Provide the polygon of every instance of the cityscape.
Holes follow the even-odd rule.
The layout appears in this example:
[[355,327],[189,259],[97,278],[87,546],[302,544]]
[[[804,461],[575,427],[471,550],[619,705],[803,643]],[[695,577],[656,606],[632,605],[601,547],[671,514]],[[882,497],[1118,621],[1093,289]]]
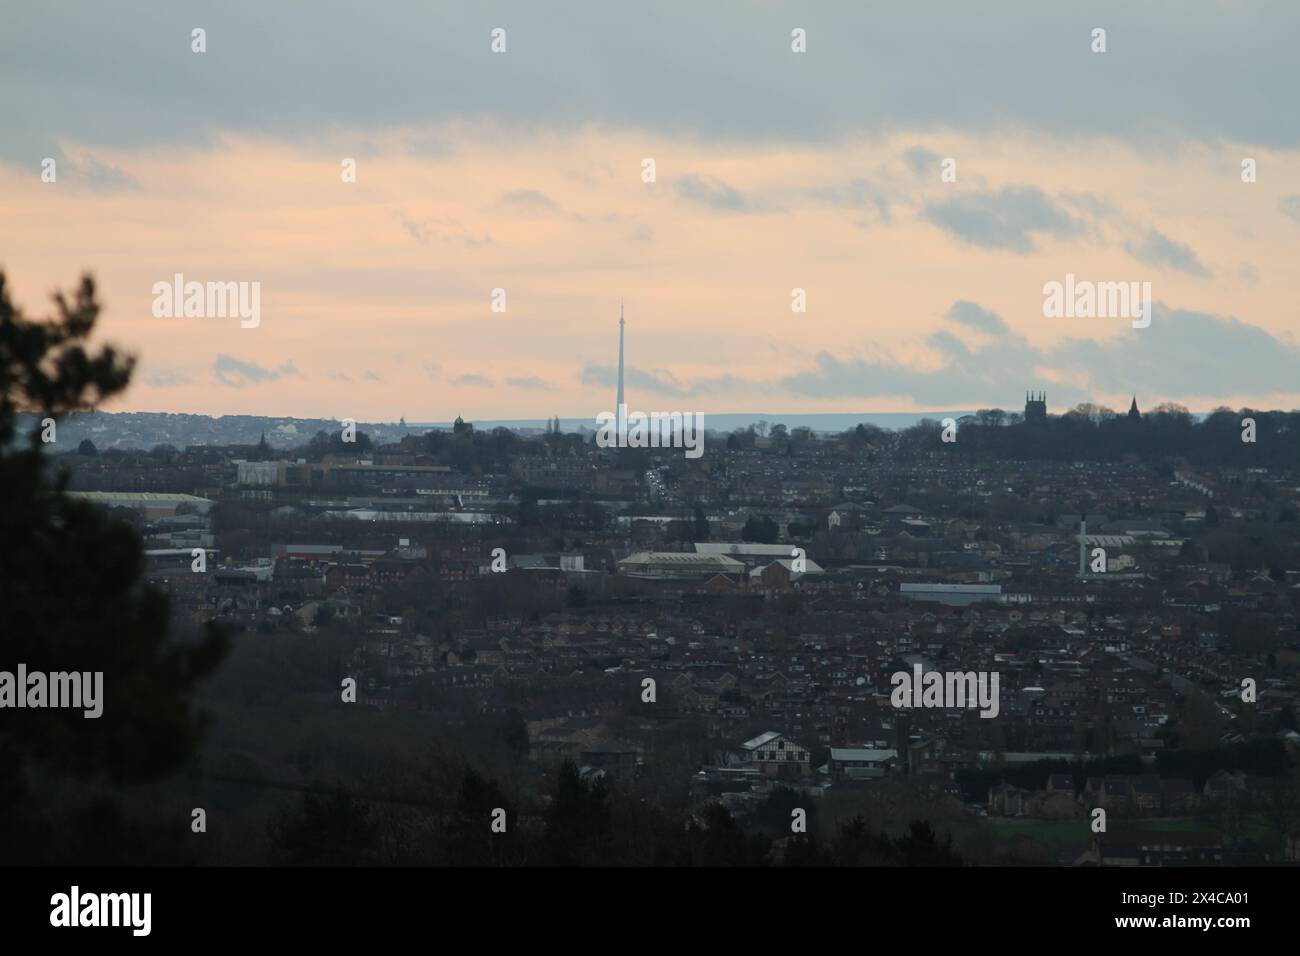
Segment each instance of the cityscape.
[[[1182,4],[1000,0],[996,4],[712,3],[316,3],[9,4],[0,33],[0,559],[0,876],[0,918],[15,937],[123,938],[353,947],[460,923],[506,949],[558,933],[604,945],[700,937],[705,893],[725,886],[728,942],[780,943],[750,902],[783,894],[798,947],[823,943],[814,922],[861,910],[907,941],[974,946],[1005,927],[1030,940],[1173,929],[1228,934],[1290,927],[1285,881],[1300,868],[1300,116],[1293,107],[1300,9],[1259,0]],[[665,872],[698,903],[663,907]]]
[[[351,685],[362,725],[390,740],[456,739],[438,758],[447,790],[413,784],[427,754],[394,749],[382,766],[385,780],[406,780],[433,813],[467,815],[465,788],[512,795],[506,815],[522,833],[545,834],[556,774],[615,812],[633,804],[703,825],[715,813],[764,841],[748,863],[776,863],[820,844],[833,854],[852,822],[886,835],[917,823],[955,863],[1077,866],[1294,863],[1297,852],[1297,602],[1300,595],[1300,459],[1293,442],[1280,455],[1255,451],[1300,428],[1296,414],[1229,411],[1195,416],[1176,406],[1052,410],[1036,388],[1018,413],[992,409],[961,417],[951,443],[933,419],[896,432],[865,425],[834,434],[769,422],[706,437],[708,455],[696,460],[665,448],[600,447],[593,429],[477,430],[471,421],[425,431],[387,425],[388,440],[326,428],[300,444],[281,442],[99,450],[91,439],[49,461],[70,474],[68,495],[110,510],[140,536],[148,581],[169,596],[173,624],[182,634],[215,620],[238,636],[234,653],[203,698],[222,717],[188,777],[143,792],[143,801],[239,807],[239,827],[203,844],[208,863],[318,862],[316,848],[294,845],[283,793],[327,778],[341,783],[304,800],[347,799],[354,815],[372,798],[373,742],[313,747],[318,721],[331,721]],[[994,695],[983,704],[921,699],[920,676],[992,674]],[[397,842],[386,853],[358,844],[354,863],[471,862],[457,844]],[[611,820],[590,852],[627,853]],[[95,437],[115,445],[112,416],[99,416]],[[915,700],[891,689],[916,671]],[[789,831],[792,810],[806,811],[806,830]],[[1254,444],[1240,440],[1245,418],[1259,429]]]

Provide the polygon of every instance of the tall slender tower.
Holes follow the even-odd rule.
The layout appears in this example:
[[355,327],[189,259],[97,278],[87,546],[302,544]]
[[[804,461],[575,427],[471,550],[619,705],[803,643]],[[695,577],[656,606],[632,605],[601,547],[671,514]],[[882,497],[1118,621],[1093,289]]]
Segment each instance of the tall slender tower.
[[1087,576],[1086,551],[1086,541],[1087,537],[1086,526],[1086,514],[1081,514],[1078,540],[1079,542],[1079,568],[1078,573],[1081,578]]
[[620,299],[620,333],[619,348],[618,371],[616,416],[622,414],[621,410],[625,404],[624,385],[624,326],[623,303]]

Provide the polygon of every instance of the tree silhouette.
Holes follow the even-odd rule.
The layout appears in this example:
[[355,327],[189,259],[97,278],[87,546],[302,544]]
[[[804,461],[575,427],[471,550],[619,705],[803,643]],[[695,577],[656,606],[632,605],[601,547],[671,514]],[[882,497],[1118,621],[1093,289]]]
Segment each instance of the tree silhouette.
[[[25,835],[22,847],[6,839],[37,811],[58,814],[48,799],[60,776],[123,783],[150,779],[174,769],[192,754],[203,724],[188,700],[194,683],[215,668],[225,650],[225,633],[210,623],[200,638],[187,644],[168,639],[168,597],[143,581],[144,559],[141,544],[129,526],[100,508],[66,494],[67,472],[48,478],[38,429],[23,442],[16,437],[16,415],[23,411],[54,419],[91,407],[126,388],[135,361],[106,345],[93,355],[84,348],[99,313],[93,280],[87,275],[71,298],[55,294],[56,315],[50,321],[29,321],[12,302],[0,272],[0,541],[0,605],[5,623],[0,633],[0,669],[12,672],[23,663],[29,672],[102,672],[101,717],[87,720],[82,709],[40,707],[0,711],[0,752],[6,784],[0,788],[0,858],[14,855],[46,860],[59,857],[50,841]],[[53,831],[68,833],[76,824],[62,819]]]
[[545,839],[551,864],[561,866],[606,864],[608,848],[612,838],[611,809],[603,780],[588,781],[583,779],[573,761],[567,759],[559,766],[552,801],[546,813]]
[[291,865],[338,866],[359,865],[370,861],[378,828],[374,820],[371,806],[342,786],[330,788],[318,784],[303,794],[299,810],[282,809],[272,820],[268,827],[274,853],[278,861]]
[[694,509],[693,522],[694,540],[699,541],[708,541],[710,534],[710,527],[708,519],[702,507],[697,504]]

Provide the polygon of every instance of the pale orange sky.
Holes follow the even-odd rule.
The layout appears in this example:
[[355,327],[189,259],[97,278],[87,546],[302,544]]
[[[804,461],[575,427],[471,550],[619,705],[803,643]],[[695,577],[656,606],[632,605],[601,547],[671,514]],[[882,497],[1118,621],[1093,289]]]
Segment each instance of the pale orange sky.
[[[1029,343],[1045,350],[1067,338],[1130,338],[1134,350],[1155,337],[1115,319],[1043,319],[1041,285],[1072,272],[1081,279],[1152,281],[1153,297],[1172,308],[1234,316],[1287,341],[1296,326],[1295,223],[1276,211],[1284,193],[1268,171],[1296,166],[1296,155],[1251,151],[1265,174],[1253,185],[1239,181],[1240,146],[1190,151],[1175,163],[1150,163],[1117,143],[1080,141],[1055,147],[1007,138],[995,146],[954,135],[906,135],[838,147],[725,149],[595,129],[520,142],[497,129],[420,131],[457,144],[454,155],[434,160],[410,155],[399,132],[358,161],[358,183],[341,182],[346,136],[332,154],[264,140],[226,140],[211,150],[95,154],[100,161],[131,172],[139,188],[105,195],[5,169],[0,176],[0,229],[24,239],[4,260],[11,283],[30,313],[49,289],[73,282],[80,267],[94,270],[107,306],[101,334],[141,356],[137,379],[119,409],[353,417],[361,420],[578,416],[612,405],[608,389],[582,381],[585,366],[615,363],[619,296],[626,300],[629,367],[670,374],[684,388],[730,375],[742,384],[691,394],[652,393],[629,384],[629,402],[658,406],[670,397],[706,412],[757,410],[905,410],[995,403],[994,392],[928,403],[864,386],[861,398],[783,394],[777,384],[826,351],[840,358],[888,358],[921,370],[942,364],[925,340],[956,300],[969,300],[1000,316]],[[1072,237],[1034,236],[1035,250],[1025,254],[970,245],[919,217],[926,204],[965,194],[985,194],[1027,182],[1072,211],[1071,196],[1089,195],[1115,208]],[[155,319],[150,286],[177,272],[189,279],[262,282],[260,327],[241,329],[237,319]],[[1192,249],[1210,276],[1141,263],[1124,246],[1154,227]],[[1094,391],[1087,375],[1045,368],[1005,383],[1008,408],[1025,389],[1068,384],[1115,404],[1126,396],[1115,390]],[[298,373],[240,387],[217,384],[211,367],[219,354],[275,371],[290,363]],[[1185,403],[1295,403],[1299,379],[1291,392],[1221,394],[1188,382]],[[910,171],[902,155],[915,145],[957,161],[957,183]],[[711,190],[733,189],[745,205],[737,210],[689,198],[679,184],[686,178]],[[851,204],[854,180],[869,181],[890,209]],[[790,311],[794,287],[807,290],[807,313]],[[491,312],[491,289],[506,289],[507,312]],[[657,182],[641,182],[642,158],[655,158]]]
[[[1037,120],[981,130],[929,119],[857,135],[715,136],[698,123],[520,122],[505,116],[348,126],[345,118],[280,135],[209,123],[207,136],[175,142],[142,133],[111,145],[85,115],[55,139],[62,166],[57,183],[40,181],[40,155],[0,163],[0,258],[14,296],[30,315],[47,312],[47,293],[92,270],[106,306],[99,334],[141,357],[134,383],[110,409],[348,417],[364,421],[589,417],[612,408],[619,298],[626,301],[628,400],[632,408],[712,412],[903,411],[1021,405],[1026,389],[1047,390],[1052,411],[1089,399],[1124,408],[1135,391],[1144,407],[1171,399],[1194,408],[1300,406],[1296,244],[1300,236],[1300,150],[1217,135],[1154,141],[1099,133],[1046,131],[1052,113],[1030,103]],[[1150,281],[1158,309],[1151,329],[1135,330],[1123,319],[1044,319],[1042,286],[1070,274],[1095,281]],[[189,280],[261,282],[261,325],[245,330],[236,318],[153,318],[151,286],[180,272]],[[535,63],[539,78],[577,68],[572,60]],[[357,158],[357,183],[340,181],[343,158]],[[941,182],[939,162],[956,159],[957,182]],[[794,288],[807,290],[807,313],[790,311]],[[1258,163],[1258,182],[1242,183],[1241,160]],[[507,312],[490,311],[494,288],[506,289]],[[641,181],[646,157],[655,159],[657,182]],[[174,62],[197,71],[183,48]]]

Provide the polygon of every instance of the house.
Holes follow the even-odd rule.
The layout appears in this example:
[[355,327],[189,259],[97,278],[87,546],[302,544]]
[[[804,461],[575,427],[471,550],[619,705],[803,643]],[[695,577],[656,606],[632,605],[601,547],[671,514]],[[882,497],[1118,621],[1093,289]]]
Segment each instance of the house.
[[1135,778],[1129,775],[1121,775],[1113,774],[1102,777],[1100,790],[1097,795],[1099,805],[1108,809],[1127,809],[1131,801],[1133,783]]
[[589,767],[593,770],[602,772],[607,778],[620,782],[630,782],[636,773],[640,755],[638,749],[611,743],[592,745],[580,751],[578,763],[580,767]]
[[757,585],[776,590],[786,590],[806,576],[824,574],[823,569],[811,559],[794,559],[784,558],[753,569],[748,573],[751,586]]
[[768,731],[740,745],[741,762],[758,767],[765,776],[803,776],[808,774],[811,766],[811,754],[809,750],[777,731]]
[[1080,809],[1074,798],[1072,783],[1068,790],[1053,790],[1041,791],[1035,794],[1031,809],[1032,815],[1050,819],[1066,819],[1079,815]]
[[735,577],[744,573],[746,567],[743,563],[725,555],[641,551],[619,561],[617,565],[620,576],[667,580],[698,580],[711,578],[717,575]]
[[1048,794],[1055,793],[1065,793],[1073,797],[1074,791],[1074,787],[1073,778],[1068,774],[1051,774],[1048,779],[1046,789]]
[[1163,802],[1165,811],[1175,816],[1194,812],[1199,803],[1199,795],[1191,779],[1175,778],[1162,781],[1163,791]]
[[1144,774],[1133,783],[1131,794],[1134,806],[1137,810],[1145,812],[1152,812],[1160,809],[1162,792],[1160,778],[1153,774]]
[[1208,777],[1202,791],[1204,799],[1211,804],[1226,804],[1234,797],[1239,785],[1237,778],[1223,769],[1216,771]]
[[1094,835],[1094,848],[1102,866],[1211,865],[1223,862],[1224,852],[1222,835],[1207,831],[1154,831],[1124,826],[1112,828],[1110,832]]
[[1003,783],[989,789],[988,809],[989,815],[1012,816],[1023,816],[1027,811],[1030,799],[1032,795],[1030,791],[1009,784]]
[[834,780],[855,780],[879,778],[888,774],[897,763],[898,758],[897,749],[856,748],[834,748],[830,749],[829,771]]

